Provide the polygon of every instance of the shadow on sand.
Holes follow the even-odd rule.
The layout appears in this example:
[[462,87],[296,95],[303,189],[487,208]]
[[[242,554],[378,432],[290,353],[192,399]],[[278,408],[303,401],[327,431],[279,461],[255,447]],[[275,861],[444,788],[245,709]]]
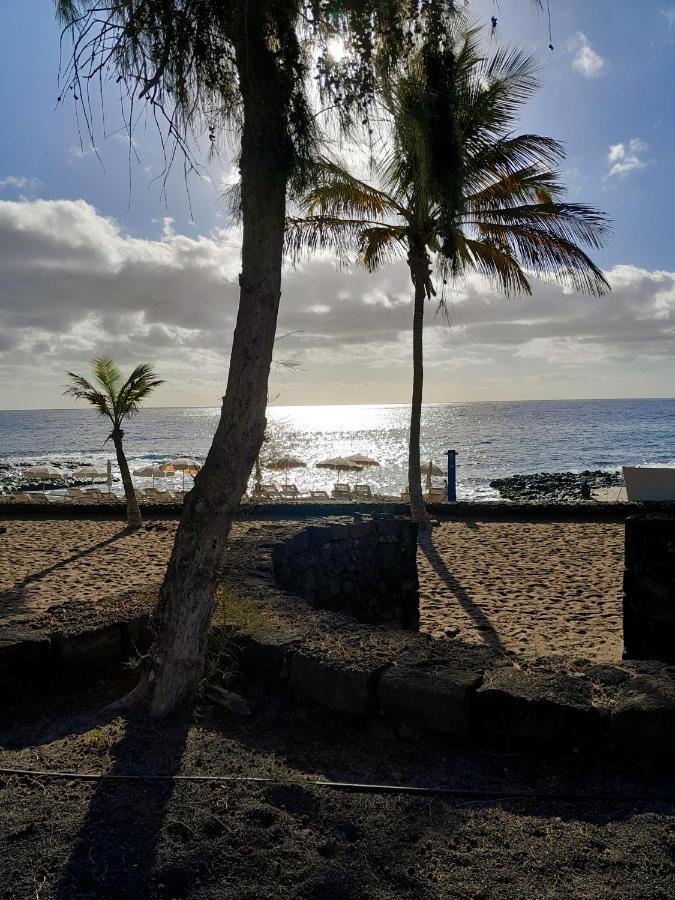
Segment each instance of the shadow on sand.
[[452,598],[458,602],[474,623],[474,627],[482,639],[484,644],[492,649],[505,653],[505,648],[498,633],[489,618],[478,604],[471,597],[467,591],[451,572],[433,542],[433,533],[420,536],[419,546],[435,573],[447,588]]

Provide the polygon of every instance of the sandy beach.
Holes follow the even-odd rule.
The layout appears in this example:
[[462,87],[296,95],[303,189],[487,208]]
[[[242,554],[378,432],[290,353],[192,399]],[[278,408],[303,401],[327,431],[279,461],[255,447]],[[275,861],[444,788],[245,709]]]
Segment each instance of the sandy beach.
[[[528,656],[568,654],[600,661],[615,661],[621,657],[621,589],[623,542],[623,523],[608,522],[485,520],[444,522],[434,530],[432,548],[419,551],[421,629],[437,637],[456,635],[465,640]],[[159,586],[172,546],[176,522],[169,519],[150,529],[129,534],[118,520],[58,520],[42,521],[6,520],[0,557],[0,621],[3,625],[28,624],[37,618],[57,621],[64,607],[85,604],[94,615],[97,603],[109,606],[114,597],[136,590],[153,590]]]
[[421,629],[438,637],[447,634],[527,656],[568,655],[606,662],[620,660],[622,649],[621,603],[624,527],[622,522],[528,521],[462,520],[443,523],[433,531],[432,546],[427,552],[419,551]]

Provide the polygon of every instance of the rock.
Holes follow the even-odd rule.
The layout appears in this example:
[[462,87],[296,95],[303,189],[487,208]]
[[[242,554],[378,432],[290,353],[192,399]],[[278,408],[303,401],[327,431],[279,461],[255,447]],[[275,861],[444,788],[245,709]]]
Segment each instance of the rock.
[[52,638],[52,646],[58,665],[68,666],[86,664],[94,666],[104,664],[111,657],[119,655],[122,649],[122,633],[119,625],[111,625],[100,629],[65,636],[57,635]]
[[664,667],[662,675],[639,674],[623,684],[612,710],[610,724],[610,733],[611,741],[617,749],[632,751],[653,753],[657,755],[675,753],[675,672]]
[[455,642],[437,642],[430,656],[416,659],[410,655],[383,673],[378,686],[378,696],[383,713],[389,719],[401,721],[421,729],[437,731],[464,737],[470,732],[474,694],[482,680],[486,668],[495,662],[495,653]]
[[272,628],[262,627],[256,628],[246,634],[237,635],[236,642],[240,655],[242,668],[248,677],[254,680],[273,681],[286,677],[288,673],[288,657],[292,649],[300,644],[300,636],[296,631],[280,626]]
[[320,704],[336,711],[362,716],[368,715],[377,708],[377,678],[384,667],[380,659],[336,658],[320,652],[305,649],[291,652],[289,667],[289,686],[293,692],[303,699]]
[[607,727],[607,713],[601,708],[594,705],[591,681],[581,675],[536,671],[530,672],[508,666],[486,672],[485,683],[475,692],[479,730],[490,736],[507,738],[518,742],[557,743],[575,746],[594,743],[603,737]]
[[512,476],[491,481],[490,486],[498,491],[504,499],[515,501],[582,501],[582,486],[586,484],[589,489],[623,485],[623,478],[621,474],[596,470],[579,473],[565,472],[549,473],[547,472]]

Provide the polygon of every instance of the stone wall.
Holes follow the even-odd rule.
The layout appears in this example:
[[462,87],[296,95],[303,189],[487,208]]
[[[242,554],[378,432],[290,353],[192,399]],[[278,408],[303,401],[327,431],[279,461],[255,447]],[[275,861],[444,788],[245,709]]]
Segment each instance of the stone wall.
[[316,608],[345,612],[363,623],[382,626],[392,630],[417,630],[419,626],[419,599],[416,557],[417,539],[417,525],[405,518],[391,518],[359,523],[308,527],[272,550],[272,560],[277,583],[286,590],[301,596]]
[[624,628],[624,657],[628,659],[655,659],[675,664],[675,516],[651,514],[631,516],[626,520],[623,616]]

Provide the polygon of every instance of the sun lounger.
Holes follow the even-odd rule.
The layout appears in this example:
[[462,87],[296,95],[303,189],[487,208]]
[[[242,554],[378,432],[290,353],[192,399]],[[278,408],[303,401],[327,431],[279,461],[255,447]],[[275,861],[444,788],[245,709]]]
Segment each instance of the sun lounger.
[[354,484],[352,494],[352,499],[369,500],[373,497],[371,489],[369,484]]
[[408,487],[406,487],[402,492],[401,490],[400,496],[402,501],[408,503],[410,502],[410,495]]
[[276,484],[261,484],[260,497],[263,499],[278,499],[282,496]]
[[49,500],[47,496],[43,494],[35,493],[26,493],[25,498],[26,496],[27,501],[32,504],[45,505],[49,504]]
[[67,500],[73,500],[81,502],[88,500],[87,493],[79,488],[75,487],[68,487],[66,490],[66,496],[65,494]]
[[336,483],[333,488],[332,495],[334,499],[342,499],[351,500],[352,496],[350,487],[348,484]]
[[282,486],[280,492],[282,497],[286,499],[300,499],[300,492],[295,484],[288,484]]
[[424,495],[424,499],[430,502],[443,502],[447,500],[447,494],[446,489],[442,487],[440,488],[432,488]]
[[148,498],[154,501],[163,502],[175,502],[174,496],[171,492],[155,490],[153,494]]
[[310,498],[315,499],[329,499],[329,495],[327,491],[323,490],[310,490]]
[[13,494],[7,496],[13,500],[13,501],[25,503],[30,503],[34,501],[32,499],[33,495],[23,491],[18,491]]
[[111,494],[104,494],[97,488],[91,488],[84,491],[84,496],[96,502],[115,502],[115,497]]

